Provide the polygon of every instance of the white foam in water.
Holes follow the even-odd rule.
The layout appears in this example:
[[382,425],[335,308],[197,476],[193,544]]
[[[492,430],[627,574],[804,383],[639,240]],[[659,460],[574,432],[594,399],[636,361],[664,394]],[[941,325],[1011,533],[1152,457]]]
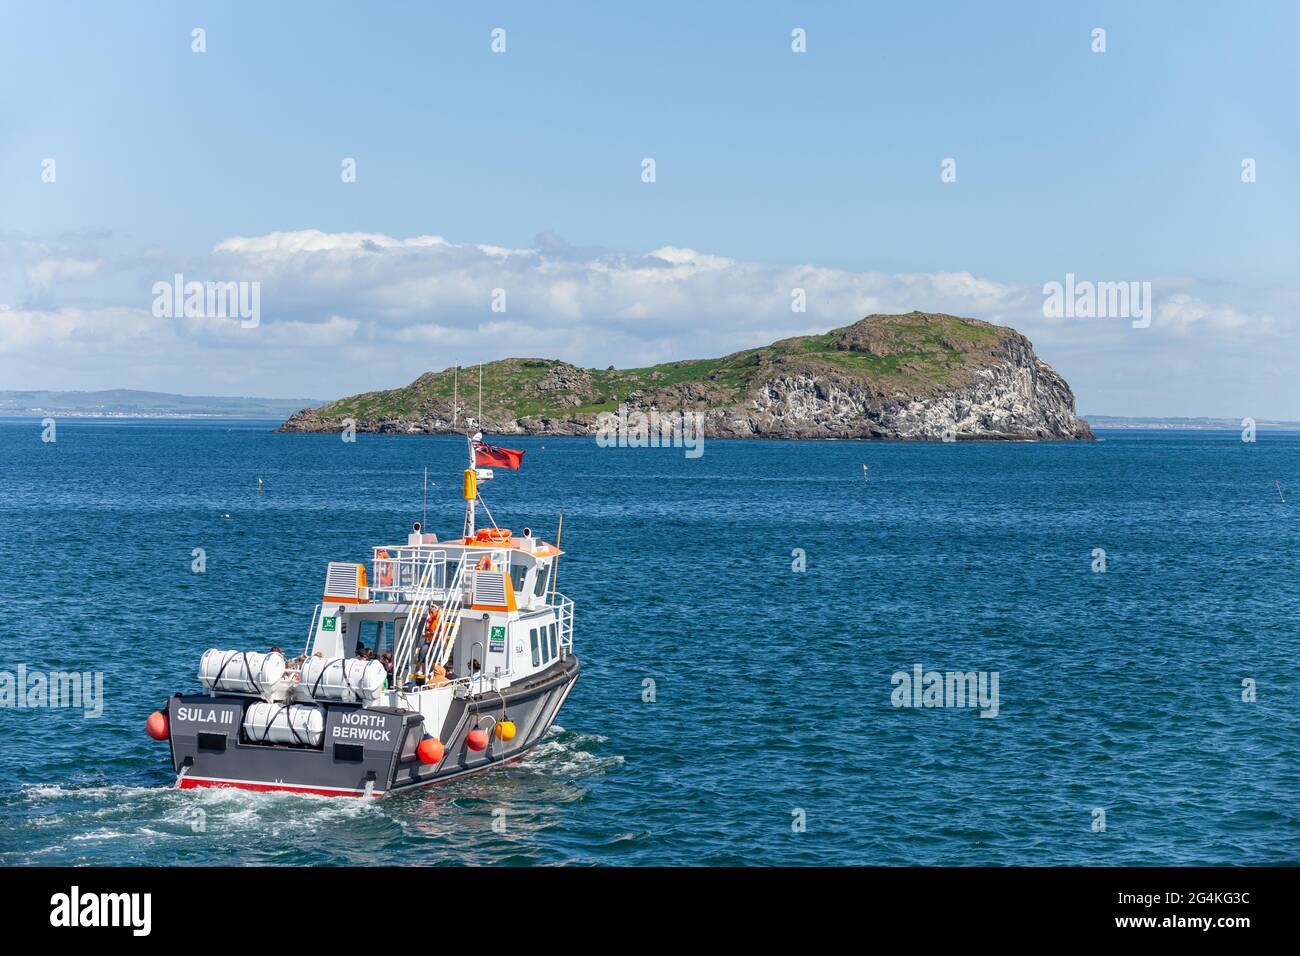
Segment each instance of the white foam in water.
[[75,799],[89,798],[118,800],[125,797],[163,794],[173,788],[169,786],[153,787],[143,787],[119,785],[76,787],[67,787],[57,784],[25,784],[20,787],[20,795],[29,800],[70,798]]
[[529,770],[562,776],[590,776],[604,773],[607,768],[623,764],[624,758],[620,755],[602,756],[581,748],[587,745],[605,743],[608,738],[594,734],[568,734],[560,725],[553,725],[521,764]]

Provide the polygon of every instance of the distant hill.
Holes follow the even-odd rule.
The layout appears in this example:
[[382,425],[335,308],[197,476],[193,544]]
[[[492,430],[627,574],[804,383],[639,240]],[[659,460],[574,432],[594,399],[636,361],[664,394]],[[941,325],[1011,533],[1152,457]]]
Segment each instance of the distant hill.
[[[822,334],[795,337],[718,358],[689,360],[627,370],[582,368],[550,358],[511,358],[483,364],[483,431],[495,434],[589,435],[598,431],[598,414],[623,406],[630,411],[700,412],[709,437],[752,438],[1015,439],[1092,439],[1088,424],[1075,415],[1073,394],[1066,382],[1035,354],[1029,340],[1015,330],[979,320],[914,311],[904,315],[874,315]],[[292,415],[280,430],[303,432],[336,431],[351,418],[358,431],[386,433],[449,433],[465,428],[467,418],[477,415],[477,371],[475,366],[460,372],[458,399],[454,406],[455,369],[427,372],[405,387],[356,395]]]
[[126,389],[111,389],[98,391],[0,390],[0,416],[31,416],[60,415],[78,417],[222,417],[279,420],[306,405],[320,402],[312,399],[276,399],[251,397],[191,396]]

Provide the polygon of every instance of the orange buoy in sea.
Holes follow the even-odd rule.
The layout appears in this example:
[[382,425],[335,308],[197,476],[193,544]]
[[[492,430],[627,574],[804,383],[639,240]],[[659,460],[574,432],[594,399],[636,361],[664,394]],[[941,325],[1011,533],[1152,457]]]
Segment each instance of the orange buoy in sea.
[[477,728],[470,731],[466,738],[466,744],[471,750],[478,751],[484,750],[488,744],[488,738],[486,733],[482,730]]
[[417,748],[417,754],[422,763],[432,765],[441,762],[446,751],[441,741],[434,737],[426,736],[421,741]]
[[494,733],[497,738],[503,741],[510,741],[516,736],[516,727],[513,721],[508,720],[504,720],[497,723],[494,729]]
[[169,736],[169,721],[167,715],[161,711],[155,711],[148,718],[146,724],[146,732],[153,739],[157,741],[167,740]]

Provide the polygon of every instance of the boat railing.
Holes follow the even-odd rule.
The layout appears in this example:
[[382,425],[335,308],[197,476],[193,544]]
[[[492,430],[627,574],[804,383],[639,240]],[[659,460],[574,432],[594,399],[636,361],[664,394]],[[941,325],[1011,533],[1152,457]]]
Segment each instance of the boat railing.
[[562,659],[572,653],[573,641],[573,634],[574,604],[573,600],[562,594],[556,593],[553,597],[553,602],[559,623],[559,629],[558,642]]
[[311,621],[308,631],[306,643],[303,652],[304,656],[309,655],[314,641],[319,617],[322,611],[323,604],[318,603],[313,610]]
[[417,683],[410,686],[405,690],[399,690],[398,696],[405,697],[411,693],[450,687],[453,696],[462,698],[479,696],[484,693],[496,693],[505,674],[477,674],[473,675],[443,678],[440,682],[429,678],[423,683]]
[[369,588],[371,600],[406,603],[413,599],[418,591],[423,595],[426,588],[440,598],[444,595],[449,582],[447,554],[445,550],[435,549],[423,545],[405,546],[375,547],[373,551]]
[[[509,574],[511,553],[510,548],[467,548],[448,559],[447,551],[422,545],[374,547],[369,580],[370,600],[408,603],[419,597],[427,597],[425,587],[438,602],[444,600],[461,557],[469,557],[463,581],[466,591],[473,595],[480,582],[492,591],[504,588],[503,576]],[[431,559],[434,564],[426,579],[426,565]]]

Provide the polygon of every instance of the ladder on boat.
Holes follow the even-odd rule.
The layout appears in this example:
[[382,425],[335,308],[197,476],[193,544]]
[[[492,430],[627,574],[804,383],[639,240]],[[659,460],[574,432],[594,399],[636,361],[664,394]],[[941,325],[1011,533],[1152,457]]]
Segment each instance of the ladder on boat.
[[[395,673],[408,675],[407,680],[424,676],[410,671],[415,662],[416,651],[425,638],[429,613],[433,609],[435,590],[432,584],[434,563],[432,555],[420,575],[404,624],[395,663]],[[463,555],[451,580],[447,585],[442,603],[437,609],[437,623],[428,643],[429,649],[421,666],[430,667],[434,660],[444,665],[460,627],[460,611],[463,606],[466,578],[467,556]]]
[[468,570],[470,555],[466,552],[461,558],[443,604],[439,611],[435,629],[430,641],[430,649],[436,663],[444,666],[449,658],[461,626],[465,592],[470,583]]

